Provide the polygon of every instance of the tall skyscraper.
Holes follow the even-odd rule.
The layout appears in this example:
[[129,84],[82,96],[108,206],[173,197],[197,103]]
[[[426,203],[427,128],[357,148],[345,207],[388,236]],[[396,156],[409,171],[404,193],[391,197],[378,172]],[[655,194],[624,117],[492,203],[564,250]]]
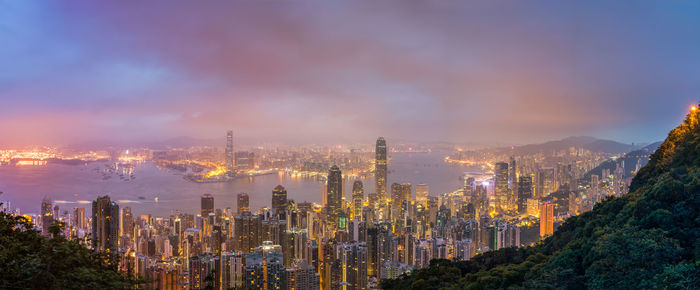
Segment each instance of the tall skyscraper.
[[282,185],[278,185],[273,189],[272,194],[272,202],[271,200],[272,209],[279,215],[283,215],[286,211],[288,203],[287,196],[287,191]]
[[522,214],[527,213],[527,199],[533,198],[533,187],[532,176],[520,176],[518,179],[517,196],[517,200],[518,212]]
[[417,202],[422,204],[427,209],[427,205],[429,193],[429,188],[427,184],[418,184],[414,187],[416,187],[416,200]]
[[364,194],[362,181],[358,180],[357,180],[353,183],[352,196],[353,218],[354,219],[361,220],[362,210],[362,203]]
[[245,258],[243,253],[239,252],[233,253],[222,253],[221,258],[221,274],[222,288],[225,289],[232,288],[243,287],[244,281],[244,277]]
[[209,214],[210,213],[214,213],[214,197],[210,194],[204,194],[201,198],[201,214],[202,218],[208,218]]
[[92,202],[92,243],[93,249],[104,252],[110,255],[117,252],[119,228],[119,207],[117,203],[111,201],[109,196],[102,196]]
[[327,204],[326,208],[327,220],[327,226],[331,231],[335,231],[337,228],[338,216],[342,208],[342,174],[339,168],[334,164],[330,169],[328,173],[327,182]]
[[42,231],[42,235],[47,236],[50,234],[49,230],[50,226],[54,223],[54,213],[51,199],[46,197],[42,200],[41,207],[41,213]]
[[250,211],[234,217],[234,233],[233,237],[235,238],[234,243],[234,249],[246,253],[252,253],[256,247],[262,244],[262,220],[259,215],[251,215]]
[[250,211],[249,206],[249,197],[247,193],[242,193],[237,194],[237,214],[243,214],[244,212],[248,212]]
[[87,224],[88,220],[86,216],[86,212],[85,208],[74,208],[73,213],[74,222],[75,226],[81,229],[86,229],[88,225]]
[[509,170],[508,181],[511,186],[512,190],[516,188],[517,181],[516,162],[515,158],[511,155],[509,162]]
[[495,164],[494,174],[495,173],[494,183],[496,203],[496,208],[502,211],[508,210],[508,188],[509,190],[508,181],[508,163],[503,162],[499,162]]
[[554,204],[546,202],[540,205],[540,236],[542,237],[549,236],[553,234],[553,216]]
[[121,235],[127,234],[133,239],[135,239],[134,232],[133,233],[134,225],[134,220],[132,212],[130,207],[124,207],[121,212],[122,216],[120,223],[120,228],[121,226],[122,231]]
[[375,177],[375,191],[379,197],[382,201],[388,199],[389,197],[387,194],[387,153],[386,142],[383,137],[379,137],[376,142],[376,146]]
[[235,166],[234,162],[233,141],[233,132],[234,131],[231,130],[227,131],[226,139],[225,160],[227,173],[228,175],[232,175],[234,171],[234,166]]
[[538,189],[536,193],[536,198],[541,198],[547,196],[556,190],[555,175],[555,169],[552,167],[545,167],[538,170],[538,174],[537,178],[538,184]]
[[517,177],[516,162],[515,158],[511,155],[509,163],[508,182],[509,187],[508,198],[508,207],[511,209],[515,209],[517,202],[517,190],[518,182]]

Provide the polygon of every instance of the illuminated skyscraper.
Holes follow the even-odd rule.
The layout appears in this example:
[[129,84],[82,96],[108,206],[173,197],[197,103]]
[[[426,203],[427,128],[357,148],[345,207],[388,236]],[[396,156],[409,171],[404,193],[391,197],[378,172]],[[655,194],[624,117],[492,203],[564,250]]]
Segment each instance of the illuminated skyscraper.
[[496,250],[504,248],[513,247],[520,247],[520,230],[516,223],[514,224],[501,221],[496,221],[493,225],[488,227],[489,235],[489,248],[492,250]]
[[509,163],[508,181],[509,187],[508,200],[509,208],[512,209],[516,206],[517,202],[517,198],[518,190],[517,192],[518,183],[516,166],[516,162],[515,158],[511,155]]
[[515,189],[516,187],[517,181],[516,162],[515,158],[512,156],[510,157],[509,166],[509,170],[508,181],[511,186],[511,188]]
[[42,231],[42,235],[47,236],[50,234],[49,227],[53,224],[54,220],[54,215],[52,203],[51,199],[46,197],[42,200],[41,207],[41,213]]
[[234,216],[234,249],[246,253],[252,253],[256,247],[262,244],[262,217],[257,215],[253,215],[249,212]]
[[81,229],[86,229],[88,225],[87,224],[88,220],[86,216],[86,212],[85,208],[74,208],[73,213],[74,222],[75,226]]
[[265,274],[266,285],[263,289],[271,290],[275,290],[286,289],[287,284],[285,280],[286,269],[282,261],[282,254],[275,252],[270,252],[265,259],[264,267],[266,275]]
[[533,196],[533,187],[532,176],[521,176],[518,178],[517,197],[517,204],[519,213],[523,214],[527,212],[527,199],[532,198]]
[[[210,254],[206,254],[201,256],[193,257],[189,258],[189,289],[207,289],[207,285],[208,286],[214,289],[218,289],[218,279],[213,279],[214,281],[211,281],[207,279],[211,272],[215,270],[220,262],[218,256]],[[210,285],[213,282],[214,285]]]
[[379,137],[376,142],[376,146],[375,177],[375,191],[378,195],[380,199],[385,200],[389,198],[387,194],[387,153],[386,142],[383,137]]
[[130,207],[124,207],[121,212],[122,216],[122,218],[120,222],[120,224],[122,231],[121,235],[127,234],[133,239],[135,239],[134,232],[133,233],[134,225],[134,219]]
[[464,180],[464,192],[467,197],[474,197],[475,195],[475,178],[473,177],[466,177],[465,175]]
[[416,200],[417,202],[422,204],[425,208],[427,208],[427,204],[429,193],[429,188],[427,184],[418,184],[414,187],[416,187]]
[[243,253],[239,252],[230,253],[222,253],[221,258],[221,271],[222,289],[227,289],[232,288],[243,287],[244,280],[244,276],[245,258]]
[[320,275],[316,271],[315,267],[306,262],[306,261],[302,259],[294,262],[291,268],[286,269],[287,286],[286,290],[320,290]]
[[526,202],[527,212],[528,215],[534,216],[538,216],[540,213],[540,201],[537,199],[533,198],[529,198]]
[[538,189],[536,193],[537,194],[536,198],[541,198],[547,196],[556,190],[555,177],[555,169],[552,167],[545,167],[538,170]]
[[225,159],[227,173],[228,175],[232,175],[234,171],[234,162],[233,141],[233,132],[234,131],[231,130],[227,131],[226,140]]
[[286,209],[288,204],[287,197],[287,192],[285,188],[281,185],[278,185],[273,189],[272,194],[272,208],[277,214],[282,215],[286,212]]
[[542,237],[549,236],[553,234],[553,216],[554,204],[545,202],[540,205],[540,236]]
[[362,206],[363,196],[364,194],[362,181],[357,180],[353,183],[352,196],[353,218],[358,220],[358,221],[362,219],[361,214],[362,216]]
[[214,213],[214,197],[210,194],[204,194],[201,198],[201,214],[202,218],[208,218],[209,214],[210,213]]
[[237,214],[243,214],[244,212],[248,212],[250,211],[249,206],[249,197],[247,193],[239,193],[237,196]]
[[327,225],[330,230],[333,231],[337,230],[338,214],[340,213],[342,204],[342,174],[339,168],[334,164],[330,169],[328,173],[327,182],[327,204],[326,208],[327,220]]
[[266,289],[266,282],[265,268],[263,262],[263,257],[257,253],[253,253],[246,256],[245,267],[244,266],[245,285],[244,289]]
[[351,243],[353,244],[343,243],[338,246],[339,259],[341,263],[342,271],[341,285],[348,285],[347,289],[354,289],[356,290],[367,289],[368,267],[367,261],[368,259],[368,251],[366,243]]
[[392,205],[400,205],[404,202],[411,202],[412,191],[413,189],[411,183],[403,183],[399,184],[394,182],[391,187],[392,189]]
[[105,252],[109,255],[117,252],[119,228],[119,207],[116,202],[112,202],[109,196],[103,196],[92,202],[92,243],[93,249]]
[[412,186],[410,183],[405,183],[399,184],[394,182],[391,186],[391,191],[392,219],[395,221],[400,220],[403,206],[411,202]]
[[503,211],[508,210],[508,188],[509,190],[508,181],[508,163],[500,162],[495,164],[494,174],[495,173],[494,183],[496,203],[496,208]]

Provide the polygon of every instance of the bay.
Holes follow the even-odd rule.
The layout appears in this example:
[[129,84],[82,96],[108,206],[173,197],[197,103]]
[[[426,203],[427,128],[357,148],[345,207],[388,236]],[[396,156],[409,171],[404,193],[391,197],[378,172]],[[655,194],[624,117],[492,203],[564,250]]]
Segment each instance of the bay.
[[[124,181],[117,176],[107,179],[103,179],[102,169],[111,163],[104,163],[82,165],[71,165],[51,164],[44,166],[8,166],[0,167],[0,191],[4,192],[0,199],[10,201],[13,208],[20,208],[22,213],[39,213],[42,197],[50,197],[59,207],[61,212],[78,207],[85,207],[89,215],[91,202],[99,196],[107,194],[122,207],[130,206],[135,215],[152,214],[156,216],[167,216],[177,211],[196,214],[200,211],[200,196],[206,193],[214,195],[216,208],[236,208],[236,195],[241,192],[249,193],[252,211],[264,206],[270,206],[272,189],[279,183],[286,188],[290,199],[294,199],[297,203],[305,201],[321,203],[322,182],[312,178],[303,178],[293,177],[287,174],[275,174],[259,176],[251,178],[240,178],[230,182],[218,183],[196,183],[183,179],[181,173],[172,170],[157,168],[154,163],[147,162],[136,164],[134,168],[134,180]],[[430,186],[430,195],[434,196],[453,191],[462,186],[461,178],[464,172],[480,171],[478,167],[470,167],[444,162],[445,153],[437,152],[428,153],[392,153],[390,157],[388,178],[389,192],[391,183],[409,182],[414,185],[424,183]],[[365,195],[374,191],[374,177],[359,179],[364,183]],[[348,179],[345,183],[346,198],[350,198],[351,190],[354,180]]]

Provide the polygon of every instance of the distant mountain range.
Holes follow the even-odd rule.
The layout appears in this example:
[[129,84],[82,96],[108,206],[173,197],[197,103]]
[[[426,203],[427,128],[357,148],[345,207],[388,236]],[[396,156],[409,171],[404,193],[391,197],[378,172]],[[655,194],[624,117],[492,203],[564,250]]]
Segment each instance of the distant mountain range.
[[568,149],[572,147],[586,149],[595,152],[600,153],[619,154],[629,152],[639,147],[635,145],[622,143],[616,141],[594,138],[596,137],[584,136],[575,136],[559,140],[544,142],[546,143],[522,145],[511,147],[504,147],[496,149],[500,153],[505,154],[511,152],[514,154],[520,155],[524,154],[549,153]]
[[[633,150],[642,148],[639,145],[622,143],[614,141],[587,136],[576,136],[563,139],[536,144],[521,145],[512,147],[498,147],[486,150],[494,150],[499,153],[508,154],[508,153],[521,154],[549,153],[568,149],[572,147],[581,148],[600,153],[619,154],[629,152]],[[73,144],[66,147],[77,149],[100,149],[112,147],[121,148],[146,147],[153,149],[178,148],[185,148],[199,146],[207,146],[224,147],[225,143],[225,138],[198,138],[182,136],[166,139],[161,141],[141,142],[115,141],[96,141]],[[238,144],[251,144],[256,143],[256,140],[241,138],[236,138],[235,142]],[[424,143],[427,144],[444,144],[442,143]]]
[[141,142],[119,141],[106,141],[108,140],[84,142],[69,145],[65,147],[74,149],[91,150],[103,149],[112,147],[115,148],[131,148],[144,147],[154,149],[179,148],[185,148],[199,146],[217,146],[224,147],[225,140],[224,136],[220,138],[206,139],[183,136],[162,140],[163,141]]
[[651,154],[655,152],[662,143],[663,142],[655,142],[644,147],[627,153],[621,157],[614,160],[610,159],[602,163],[584,175],[583,179],[590,180],[590,176],[594,174],[602,177],[602,171],[605,169],[609,169],[612,173],[616,168],[619,165],[624,167],[625,178],[631,176],[630,172],[636,169],[637,163],[642,167],[646,165]]

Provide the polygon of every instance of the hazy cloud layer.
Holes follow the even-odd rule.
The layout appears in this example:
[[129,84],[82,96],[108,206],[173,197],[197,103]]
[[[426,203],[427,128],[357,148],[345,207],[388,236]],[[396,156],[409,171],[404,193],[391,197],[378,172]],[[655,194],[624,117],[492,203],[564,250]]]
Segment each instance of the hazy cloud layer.
[[381,135],[390,139],[469,142],[529,142],[573,135],[594,135],[628,142],[660,140],[682,118],[687,106],[700,97],[700,5],[691,1],[644,2],[634,1],[615,3],[591,1],[564,4],[560,1],[462,3],[458,1],[316,1],[255,1],[215,3],[184,1],[52,2],[0,1],[0,127],[1,145],[57,142],[62,144],[92,140],[156,140],[183,135],[208,138],[221,136],[230,127],[240,136],[261,140],[326,143],[371,140]]

